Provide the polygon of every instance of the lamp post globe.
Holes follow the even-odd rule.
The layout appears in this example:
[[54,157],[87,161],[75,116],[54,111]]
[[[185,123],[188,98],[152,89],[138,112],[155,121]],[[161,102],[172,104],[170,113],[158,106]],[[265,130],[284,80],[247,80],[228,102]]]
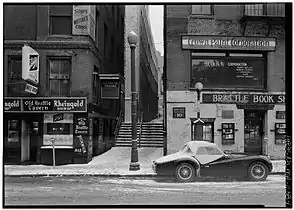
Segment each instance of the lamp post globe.
[[136,45],[138,41],[138,37],[136,33],[133,31],[131,31],[128,35],[127,39],[130,46],[135,46]]
[[195,89],[198,91],[202,91],[203,87],[203,84],[201,82],[197,82],[195,85]]

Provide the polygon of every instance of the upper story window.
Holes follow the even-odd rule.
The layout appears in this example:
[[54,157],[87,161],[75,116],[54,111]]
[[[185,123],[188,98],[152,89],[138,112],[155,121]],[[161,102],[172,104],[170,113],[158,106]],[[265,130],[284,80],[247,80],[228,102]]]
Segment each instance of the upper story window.
[[192,5],[192,15],[212,15],[212,5]]
[[266,62],[263,54],[259,53],[252,54],[248,53],[192,53],[192,57],[191,80],[191,88],[193,88],[197,82],[202,82],[205,88],[235,88],[258,89],[266,89]]
[[21,90],[20,88],[21,88],[20,84],[22,81],[22,57],[20,56],[9,56],[8,59],[8,84],[7,82],[8,88],[8,96],[17,96],[18,94]]
[[71,35],[72,33],[72,6],[70,5],[53,5],[55,6],[50,6],[49,12],[50,18],[50,34],[57,35]]
[[49,61],[49,86],[50,96],[70,96],[70,83],[71,63],[71,58],[69,57],[50,57],[48,63]]

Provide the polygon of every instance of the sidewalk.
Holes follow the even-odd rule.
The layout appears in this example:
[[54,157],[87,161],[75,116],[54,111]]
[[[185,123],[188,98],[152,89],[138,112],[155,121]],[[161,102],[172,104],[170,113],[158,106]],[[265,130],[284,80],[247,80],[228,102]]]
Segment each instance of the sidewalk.
[[[82,176],[87,176],[85,175],[94,176],[120,176],[151,177],[156,175],[152,170],[151,165],[153,160],[163,156],[163,148],[138,148],[139,159],[140,167],[140,171],[129,171],[131,148],[127,147],[113,147],[112,149],[101,155],[93,158],[93,160],[87,164],[76,164],[56,166],[53,169],[53,166],[37,165],[4,165],[4,175],[7,176]],[[285,170],[285,160],[273,160],[273,169],[272,174],[284,174]]]

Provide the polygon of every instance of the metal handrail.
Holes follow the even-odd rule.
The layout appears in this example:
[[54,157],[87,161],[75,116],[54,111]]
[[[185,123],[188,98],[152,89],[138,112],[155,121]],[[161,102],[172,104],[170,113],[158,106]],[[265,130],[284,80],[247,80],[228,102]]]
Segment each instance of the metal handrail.
[[123,117],[122,111],[120,111],[119,117],[118,117],[115,129],[114,134],[115,140],[115,144],[116,142],[116,141],[118,133],[122,120],[122,115]]
[[139,139],[139,143],[138,147],[140,147],[140,143],[141,139],[142,131],[143,117],[143,112],[141,112],[140,115],[140,126]]

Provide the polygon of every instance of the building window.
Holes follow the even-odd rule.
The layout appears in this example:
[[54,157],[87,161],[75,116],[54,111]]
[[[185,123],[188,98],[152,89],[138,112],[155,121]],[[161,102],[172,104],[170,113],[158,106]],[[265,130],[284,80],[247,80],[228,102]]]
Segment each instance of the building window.
[[195,15],[212,15],[212,5],[192,5],[192,14]]
[[50,95],[53,96],[69,96],[70,94],[70,83],[71,63],[71,58],[69,57],[57,57],[55,58],[49,58],[49,85]]
[[9,56],[8,59],[8,80],[7,84],[8,88],[8,96],[13,96],[18,94],[21,90],[22,75],[22,57],[20,56]]
[[94,101],[98,102],[100,99],[100,85],[99,74],[99,70],[97,66],[94,66],[93,74],[92,79],[92,91],[93,101]]
[[72,33],[72,6],[70,5],[58,5],[54,6],[50,6],[49,12],[50,18],[50,34],[57,35],[71,35]]
[[203,55],[200,53],[192,53],[191,82],[191,88],[193,88],[197,82],[202,82],[205,88],[235,88],[266,89],[266,62],[263,54],[233,53],[203,53]]

